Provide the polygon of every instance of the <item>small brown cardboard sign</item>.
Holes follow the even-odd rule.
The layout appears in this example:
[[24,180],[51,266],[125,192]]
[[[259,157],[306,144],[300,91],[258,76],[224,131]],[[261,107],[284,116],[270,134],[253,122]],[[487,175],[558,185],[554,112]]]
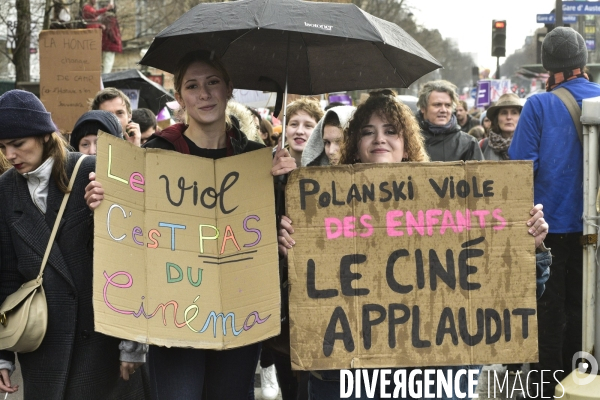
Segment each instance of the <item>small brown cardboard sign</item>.
[[39,36],[40,60],[40,98],[47,110],[51,112],[53,121],[61,131],[70,132],[81,115],[89,110],[88,100],[94,97],[101,87],[101,29],[59,30],[43,30]]
[[96,177],[105,190],[104,200],[94,214],[95,231],[94,254],[94,311],[96,331],[126,339],[164,346],[222,349],[239,347],[277,335],[280,331],[280,298],[276,230],[270,149],[259,150],[237,156],[214,160],[157,149],[142,149],[109,135],[101,134],[98,141]]
[[293,220],[295,245],[289,255],[291,353],[293,369],[305,370],[481,364],[537,361],[537,331],[534,238],[528,234],[526,225],[533,202],[533,178],[531,161],[504,162],[361,164],[330,167],[301,168],[290,175],[286,191],[287,215]]

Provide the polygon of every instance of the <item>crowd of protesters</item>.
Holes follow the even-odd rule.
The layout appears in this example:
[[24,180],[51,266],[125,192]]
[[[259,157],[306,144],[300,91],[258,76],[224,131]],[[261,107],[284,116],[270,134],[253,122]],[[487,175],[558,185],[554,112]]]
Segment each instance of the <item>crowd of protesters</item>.
[[[588,56],[582,36],[569,28],[557,28],[545,37],[542,47],[543,66],[551,73],[546,93],[535,95],[525,102],[515,94],[505,94],[484,113],[469,115],[466,102],[459,101],[455,84],[442,80],[425,83],[420,89],[416,115],[388,89],[374,91],[356,107],[339,105],[323,110],[319,102],[306,96],[288,104],[285,145],[281,146],[272,123],[257,112],[231,100],[234,86],[223,64],[209,52],[191,52],[181,59],[174,75],[175,95],[183,120],[161,130],[151,110],[132,110],[129,99],[119,89],[105,88],[92,99],[90,110],[81,116],[70,133],[69,143],[61,136],[41,102],[33,94],[15,89],[0,96],[0,303],[25,282],[36,277],[61,200],[80,154],[95,155],[99,130],[141,147],[169,150],[215,160],[269,147],[273,148],[272,176],[286,175],[297,167],[365,163],[534,160],[534,203],[525,230],[535,238],[540,362],[531,369],[570,372],[572,355],[581,350],[582,232],[582,150],[578,133],[562,100],[551,92],[565,87],[581,107],[582,98],[600,96],[600,86],[589,81],[584,71]],[[50,260],[54,268],[45,269],[44,281],[50,322],[42,346],[30,353],[18,355],[25,388],[12,385],[10,375],[15,371],[15,353],[0,350],[0,394],[24,390],[25,399],[254,399],[254,373],[260,364],[264,398],[275,398],[280,390],[284,400],[340,398],[339,371],[291,371],[288,321],[282,322],[282,334],[267,341],[222,351],[153,346],[109,337],[94,331],[92,300],[93,212],[104,199],[104,187],[94,179],[95,157],[87,157],[81,165]],[[283,305],[287,307],[287,251],[295,245],[292,220],[282,214],[278,234]],[[535,378],[546,396],[553,395],[553,385],[541,376]],[[468,368],[481,370],[481,366],[436,367],[445,372]],[[466,392],[466,378],[460,382],[461,392]],[[519,371],[521,365],[508,365],[509,370]]]

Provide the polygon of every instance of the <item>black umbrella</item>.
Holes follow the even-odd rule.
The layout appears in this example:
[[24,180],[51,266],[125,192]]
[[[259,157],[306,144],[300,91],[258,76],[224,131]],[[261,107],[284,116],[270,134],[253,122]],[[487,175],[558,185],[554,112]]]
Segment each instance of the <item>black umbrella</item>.
[[147,108],[157,114],[165,107],[167,102],[173,101],[175,98],[160,85],[149,79],[137,69],[131,69],[125,71],[103,74],[102,79],[104,87],[112,87],[120,89],[135,89],[140,90],[140,94],[138,104],[138,108]]
[[157,35],[140,63],[173,73],[179,60],[188,52],[199,49],[212,51],[221,58],[236,88],[244,89],[281,92],[310,95],[339,91],[363,89],[406,87],[422,76],[441,67],[438,61],[397,25],[375,17],[352,4],[309,2],[297,0],[242,0],[233,2],[199,4]]

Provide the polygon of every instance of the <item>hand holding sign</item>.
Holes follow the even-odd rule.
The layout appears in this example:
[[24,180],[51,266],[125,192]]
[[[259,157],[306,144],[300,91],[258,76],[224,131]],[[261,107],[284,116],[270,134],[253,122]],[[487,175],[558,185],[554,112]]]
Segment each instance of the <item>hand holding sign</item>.
[[101,183],[96,181],[96,174],[92,171],[89,176],[90,183],[86,186],[85,191],[84,197],[89,208],[93,211],[99,206],[104,198],[104,190]]

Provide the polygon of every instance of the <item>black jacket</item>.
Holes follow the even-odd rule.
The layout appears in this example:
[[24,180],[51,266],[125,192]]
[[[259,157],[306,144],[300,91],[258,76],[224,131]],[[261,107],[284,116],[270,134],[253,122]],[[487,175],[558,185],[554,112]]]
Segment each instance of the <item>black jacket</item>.
[[[84,190],[89,181],[89,173],[95,170],[95,157],[88,157],[82,163],[55,239],[43,276],[43,281],[48,307],[48,323],[46,335],[40,347],[35,352],[18,354],[24,383],[22,389],[26,400],[37,399],[51,400],[74,399],[109,399],[123,382],[119,383],[119,339],[94,332],[94,318],[92,302],[93,285],[92,281],[93,263],[90,242],[93,237],[93,217],[84,200]],[[49,239],[63,196],[52,178],[49,184],[46,215],[41,213],[31,199],[26,180],[13,167],[0,177],[0,302],[17,290],[20,285],[37,277]],[[80,153],[68,153],[67,174],[69,178],[79,157]],[[0,359],[15,361],[14,353],[0,350]],[[121,398],[139,399],[141,395],[131,392]]]
[[476,139],[466,133],[462,132],[458,123],[456,123],[449,129],[443,132],[436,134],[429,130],[421,112],[419,110],[417,117],[425,143],[426,150],[430,157],[431,161],[442,161],[446,162],[455,161],[483,160],[483,155]]
[[467,120],[465,124],[461,126],[461,130],[466,133],[468,133],[473,127],[478,126],[480,125],[479,120],[472,117],[471,115],[467,114]]

